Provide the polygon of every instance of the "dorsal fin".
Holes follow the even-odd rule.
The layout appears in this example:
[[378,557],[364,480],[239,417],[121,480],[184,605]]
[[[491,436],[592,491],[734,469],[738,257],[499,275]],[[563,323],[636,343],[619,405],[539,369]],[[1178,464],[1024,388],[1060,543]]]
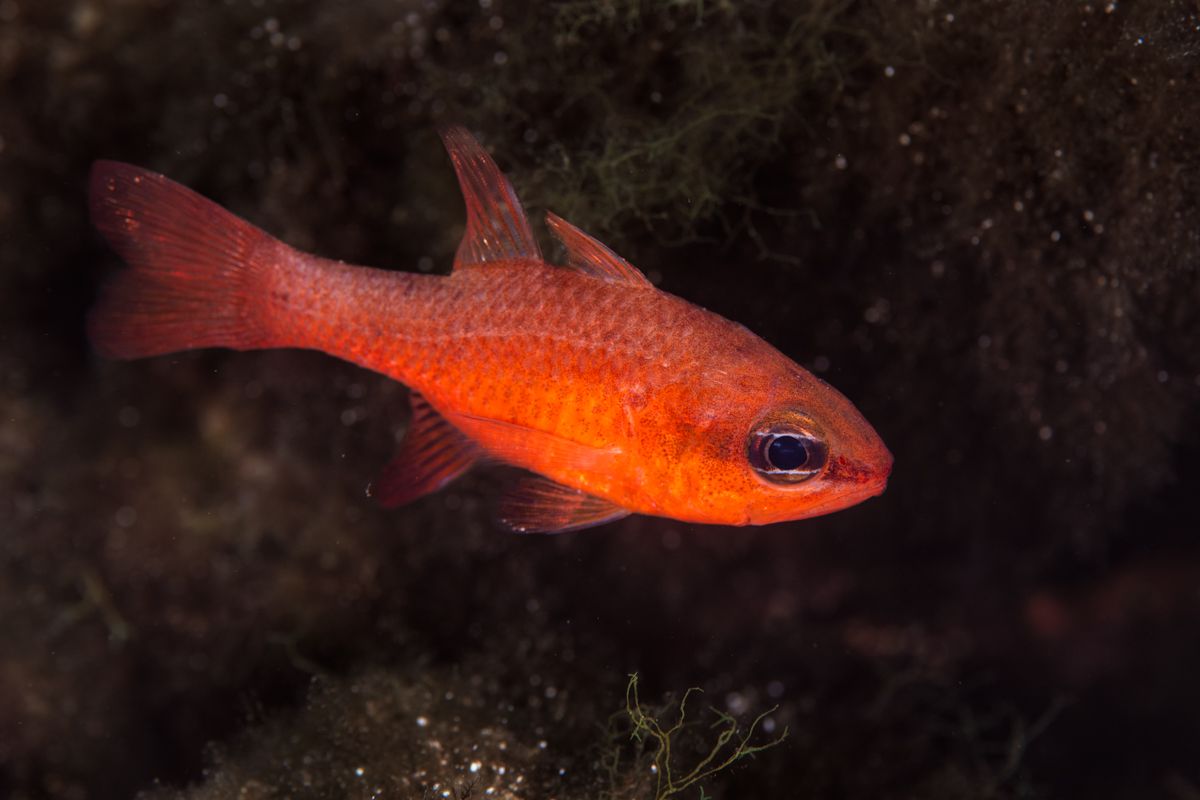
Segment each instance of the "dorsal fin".
[[441,136],[454,166],[466,206],[466,229],[456,255],[455,268],[502,260],[523,259],[541,259],[541,254],[524,211],[511,184],[477,140],[465,129],[459,126],[450,126],[441,130]]
[[613,281],[648,287],[654,286],[640,270],[616,254],[605,245],[567,221],[551,212],[547,212],[546,221],[551,230],[565,247],[569,266],[591,275]]
[[397,455],[386,465],[374,491],[383,507],[394,507],[405,504],[441,488],[465,472],[483,457],[483,453],[474,442],[447,421],[416,391],[410,393],[412,418]]

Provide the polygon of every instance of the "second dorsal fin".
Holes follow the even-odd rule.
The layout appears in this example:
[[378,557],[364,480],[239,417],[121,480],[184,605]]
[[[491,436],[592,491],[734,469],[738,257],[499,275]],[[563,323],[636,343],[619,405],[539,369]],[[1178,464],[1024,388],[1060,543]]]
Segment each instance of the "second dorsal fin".
[[522,206],[511,184],[481,145],[467,130],[459,126],[442,128],[441,136],[456,171],[466,206],[466,228],[456,256],[455,268],[495,261],[521,259],[541,259],[541,254]]
[[647,287],[654,286],[642,272],[596,239],[552,212],[547,212],[546,221],[551,230],[565,247],[569,266],[586,273],[612,281]]

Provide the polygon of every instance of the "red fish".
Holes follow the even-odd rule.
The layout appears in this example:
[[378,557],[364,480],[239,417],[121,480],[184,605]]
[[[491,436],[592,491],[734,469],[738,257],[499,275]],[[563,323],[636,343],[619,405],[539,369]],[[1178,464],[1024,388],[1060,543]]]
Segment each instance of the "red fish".
[[569,222],[548,213],[547,224],[567,250],[565,267],[545,262],[513,188],[479,143],[461,127],[442,132],[466,201],[466,230],[450,276],[401,273],[353,266],[300,252],[164,176],[119,162],[97,161],[91,173],[90,200],[93,222],[130,267],[114,276],[89,317],[90,335],[100,354],[130,359],[210,346],[246,350],[289,346],[319,350],[391,377],[411,388],[412,422],[396,458],[386,468],[377,490],[384,505],[400,505],[440,488],[483,459],[504,462],[530,471],[501,502],[500,518],[511,530],[546,532],[584,528],[636,513],[727,525],[760,524],[811,517],[845,508],[884,491],[893,459],[875,431],[846,398],[743,327],[655,288],[639,270]]

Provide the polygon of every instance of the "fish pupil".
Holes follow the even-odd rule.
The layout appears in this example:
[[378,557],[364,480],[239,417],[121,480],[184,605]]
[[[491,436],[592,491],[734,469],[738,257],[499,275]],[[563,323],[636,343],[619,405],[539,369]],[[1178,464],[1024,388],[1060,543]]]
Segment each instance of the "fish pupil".
[[770,463],[776,469],[787,471],[799,469],[805,466],[811,456],[806,442],[798,437],[787,435],[778,435],[769,443],[767,450],[767,456]]

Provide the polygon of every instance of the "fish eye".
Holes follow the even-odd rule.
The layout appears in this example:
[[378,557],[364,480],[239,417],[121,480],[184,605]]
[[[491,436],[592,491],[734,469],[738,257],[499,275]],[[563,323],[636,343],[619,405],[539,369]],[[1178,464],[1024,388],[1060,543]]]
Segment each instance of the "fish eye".
[[751,466],[766,479],[776,483],[799,483],[814,477],[823,469],[828,459],[828,449],[824,442],[808,432],[793,428],[774,426],[752,431],[748,443],[748,455]]

